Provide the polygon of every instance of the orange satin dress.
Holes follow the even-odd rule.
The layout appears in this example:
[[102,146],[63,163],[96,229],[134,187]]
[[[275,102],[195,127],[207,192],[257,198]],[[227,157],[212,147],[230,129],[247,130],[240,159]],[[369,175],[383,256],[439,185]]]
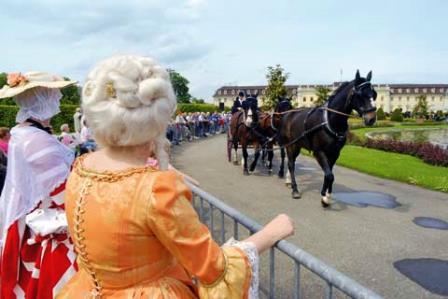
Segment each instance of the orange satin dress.
[[159,171],[151,167],[136,168],[114,172],[97,172],[84,168],[82,156],[76,161],[66,187],[65,204],[69,228],[78,256],[79,271],[64,287],[56,298],[243,298],[247,298],[252,276],[250,263],[244,252],[236,247],[221,247],[213,241],[207,227],[200,222],[196,213],[191,204],[192,194],[179,175],[172,171]]

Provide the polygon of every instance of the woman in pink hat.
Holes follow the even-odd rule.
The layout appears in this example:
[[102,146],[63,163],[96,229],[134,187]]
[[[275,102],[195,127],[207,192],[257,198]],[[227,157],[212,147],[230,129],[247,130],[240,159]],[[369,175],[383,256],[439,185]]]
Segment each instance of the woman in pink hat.
[[63,284],[76,272],[73,246],[67,233],[67,225],[64,208],[63,196],[65,185],[74,157],[72,151],[51,135],[50,119],[60,112],[59,107],[62,95],[59,89],[75,83],[46,73],[33,72],[25,74],[9,74],[7,84],[0,91],[0,98],[13,97],[20,109],[16,117],[18,125],[12,128],[8,151],[8,162],[6,180],[0,199],[0,276],[1,298],[35,298],[52,299]]

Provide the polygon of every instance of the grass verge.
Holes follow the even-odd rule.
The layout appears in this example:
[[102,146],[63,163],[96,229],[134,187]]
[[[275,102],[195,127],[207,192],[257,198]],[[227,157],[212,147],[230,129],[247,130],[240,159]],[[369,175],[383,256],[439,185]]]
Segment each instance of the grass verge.
[[343,149],[337,163],[338,165],[357,170],[361,172],[380,177],[394,180],[424,187],[429,189],[448,193],[448,168],[430,165],[425,163],[418,158],[408,155],[388,152],[356,146],[346,145]]

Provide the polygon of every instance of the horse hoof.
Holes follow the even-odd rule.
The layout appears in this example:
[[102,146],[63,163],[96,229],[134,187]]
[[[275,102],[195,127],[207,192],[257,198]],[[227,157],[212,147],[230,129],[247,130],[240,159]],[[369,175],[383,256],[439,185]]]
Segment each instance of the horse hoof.
[[292,198],[295,199],[299,199],[301,198],[301,194],[297,191],[293,191],[292,194]]
[[321,203],[324,208],[328,208],[331,204],[332,202],[331,193],[329,193],[327,192],[321,199]]
[[284,177],[284,174],[279,172],[278,174],[278,178],[281,179],[285,178]]
[[271,175],[272,175],[273,171],[272,169],[268,169],[268,174]]
[[243,173],[245,176],[249,176],[249,174],[248,170],[244,170]]
[[321,200],[321,204],[323,208],[329,208],[330,206],[330,204],[326,203],[322,198]]
[[235,165],[238,165],[239,164],[238,161],[233,161],[234,166]]

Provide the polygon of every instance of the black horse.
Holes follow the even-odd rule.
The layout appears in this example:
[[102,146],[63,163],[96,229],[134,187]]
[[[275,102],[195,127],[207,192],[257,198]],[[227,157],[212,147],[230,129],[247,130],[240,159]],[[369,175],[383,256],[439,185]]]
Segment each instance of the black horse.
[[286,148],[288,159],[288,167],[291,177],[292,198],[300,198],[300,193],[295,178],[295,162],[302,148],[312,151],[319,164],[324,172],[324,181],[321,192],[322,197],[321,202],[324,207],[328,207],[331,202],[332,187],[334,180],[333,167],[340,154],[341,149],[345,145],[348,128],[348,117],[354,109],[364,120],[365,125],[372,126],[376,120],[376,111],[375,102],[377,94],[371,83],[372,73],[370,71],[366,78],[361,78],[358,70],[355,79],[350,82],[343,82],[323,106],[312,108],[305,108],[299,111],[294,111],[287,114],[282,118],[282,125],[280,135],[280,144]]

